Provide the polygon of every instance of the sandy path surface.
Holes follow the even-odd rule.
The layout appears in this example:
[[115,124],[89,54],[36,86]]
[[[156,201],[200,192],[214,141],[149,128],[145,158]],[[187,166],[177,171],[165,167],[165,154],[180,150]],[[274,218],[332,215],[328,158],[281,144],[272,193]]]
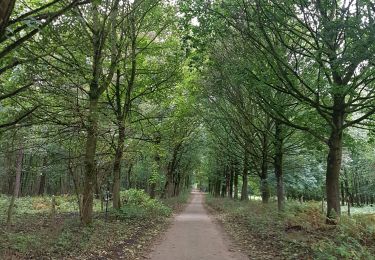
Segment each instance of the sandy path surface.
[[171,227],[167,232],[164,238],[159,244],[155,245],[153,250],[147,259],[156,260],[227,260],[231,259],[238,260],[243,260],[248,259],[246,256],[234,250],[230,250],[230,242],[219,226],[212,221],[207,212],[203,206],[203,194],[198,192],[192,192],[192,199],[190,203],[181,214],[176,217]]

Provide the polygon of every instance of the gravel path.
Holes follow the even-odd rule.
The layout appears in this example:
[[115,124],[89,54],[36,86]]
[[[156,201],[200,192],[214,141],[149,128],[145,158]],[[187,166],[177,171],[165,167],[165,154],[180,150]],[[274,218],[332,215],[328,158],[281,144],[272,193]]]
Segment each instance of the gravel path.
[[163,240],[155,246],[148,259],[155,260],[227,260],[231,259],[236,260],[243,260],[248,259],[245,255],[231,248],[230,242],[220,226],[213,222],[209,216],[203,205],[204,194],[197,192],[192,192],[192,199],[190,203],[181,214],[176,217],[171,227],[167,232]]

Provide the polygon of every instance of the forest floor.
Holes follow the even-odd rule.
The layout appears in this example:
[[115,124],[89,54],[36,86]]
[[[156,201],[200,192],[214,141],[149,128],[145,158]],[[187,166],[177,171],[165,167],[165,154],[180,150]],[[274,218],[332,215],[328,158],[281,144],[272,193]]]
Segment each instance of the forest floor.
[[[127,208],[127,215],[120,217],[112,211],[105,215],[100,208],[100,201],[96,201],[94,219],[92,225],[88,227],[82,227],[79,220],[79,216],[73,198],[66,196],[57,197],[58,204],[56,216],[52,220],[50,212],[50,203],[51,197],[31,197],[17,199],[15,211],[10,228],[6,228],[5,222],[7,206],[9,199],[4,196],[0,196],[0,259],[4,260],[13,259],[119,259],[144,259],[143,255],[161,233],[168,228],[171,220],[167,214],[161,214],[151,215],[143,210],[143,206]],[[185,194],[181,197],[163,201],[163,209],[179,213],[189,197]],[[155,203],[159,207],[159,202]]]
[[288,202],[285,211],[281,215],[277,211],[277,204],[271,201],[267,206],[258,201],[243,202],[220,198],[214,198],[208,195],[206,199],[206,204],[208,209],[222,225],[232,238],[234,242],[246,252],[250,259],[357,259],[375,260],[375,214],[356,215],[352,217],[342,216],[339,224],[335,226],[324,224],[325,217],[321,212],[320,203],[310,203]]
[[193,192],[191,201],[182,213],[175,217],[172,225],[161,241],[154,246],[154,249],[147,258],[153,260],[185,260],[194,259],[215,260],[219,259],[224,260],[243,260],[248,258],[232,245],[225,233],[209,216],[203,205],[204,194],[199,192]]

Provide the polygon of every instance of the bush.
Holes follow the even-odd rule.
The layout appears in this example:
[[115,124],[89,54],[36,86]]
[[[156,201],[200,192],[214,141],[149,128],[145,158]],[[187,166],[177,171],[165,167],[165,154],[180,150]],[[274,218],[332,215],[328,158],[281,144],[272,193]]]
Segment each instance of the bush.
[[172,210],[159,201],[155,199],[151,199],[148,194],[141,190],[134,189],[130,189],[122,193],[122,198],[123,206],[119,210],[115,212],[116,216],[121,219],[148,219],[158,217],[167,217],[171,215]]
[[281,252],[285,259],[320,259],[324,260],[335,259],[374,259],[375,251],[375,215],[371,214],[356,215],[352,217],[342,215],[339,223],[335,226],[325,224],[325,216],[321,211],[321,206],[319,202],[313,202],[301,203],[292,201],[288,201],[285,206],[285,211],[281,214],[277,212],[277,206],[274,202],[265,205],[257,201],[251,201],[241,202],[228,199],[216,198],[207,195],[206,201],[209,206],[220,214],[224,220],[224,224],[235,237],[241,237],[241,243],[250,237],[250,244],[254,244],[254,239],[259,239],[257,242],[261,247],[264,240],[269,242],[272,237],[272,247],[277,249],[279,254]]
[[314,253],[314,259],[320,259],[324,260],[329,259],[371,259],[371,253],[364,247],[355,239],[351,237],[347,237],[346,235],[340,235],[340,242],[334,241],[327,239],[323,239],[317,243],[313,244],[312,246]]

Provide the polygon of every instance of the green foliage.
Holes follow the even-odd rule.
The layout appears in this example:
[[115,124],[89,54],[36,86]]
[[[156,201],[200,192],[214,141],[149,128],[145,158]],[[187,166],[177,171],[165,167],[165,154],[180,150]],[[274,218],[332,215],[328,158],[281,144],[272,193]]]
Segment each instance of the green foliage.
[[35,250],[43,246],[43,239],[37,235],[36,234],[14,233],[6,232],[6,233],[2,235],[4,236],[0,241],[5,244],[0,245],[0,249],[5,249],[5,247],[11,247],[18,251],[22,253],[27,253],[31,250]]
[[190,196],[190,191],[188,190],[184,190],[177,196],[172,197],[165,199],[162,200],[164,204],[173,209],[179,209],[187,203]]
[[123,204],[121,208],[117,211],[113,211],[113,214],[120,219],[153,219],[159,217],[168,217],[172,212],[170,208],[166,206],[161,202],[155,199],[151,199],[148,194],[141,190],[134,189],[130,189],[122,193],[122,198]]
[[122,194],[129,199],[129,203],[123,209],[129,210],[131,213],[124,213],[120,219],[125,221],[118,221],[119,218],[114,218],[110,215],[107,219],[98,210],[91,226],[83,227],[80,223],[77,211],[72,205],[76,202],[73,196],[62,196],[56,197],[57,207],[56,222],[52,222],[49,214],[51,197],[28,197],[17,199],[15,213],[11,228],[7,231],[5,227],[6,211],[9,204],[9,197],[0,195],[0,259],[8,259],[15,255],[19,258],[26,259],[32,258],[37,259],[49,258],[56,259],[68,258],[87,259],[95,255],[103,257],[103,253],[109,259],[114,258],[109,254],[112,250],[117,250],[120,243],[122,249],[125,241],[128,252],[137,253],[143,245],[144,241],[150,241],[166,223],[166,217],[170,215],[171,210],[158,201],[152,200],[143,191],[131,190]]
[[[51,212],[52,206],[52,196],[45,196],[41,197],[37,196],[27,196],[15,199],[14,214],[18,215],[29,214],[40,214],[47,213]],[[58,213],[79,212],[77,197],[73,195],[64,195],[62,196],[55,196],[55,208]],[[10,202],[10,196],[0,195],[0,216],[3,215],[5,216],[7,210]],[[100,200],[94,199],[94,211],[99,212],[101,209],[101,204]]]
[[[375,218],[373,214],[361,215],[357,215],[352,218],[346,217],[341,217],[339,224],[335,227],[324,224],[325,217],[322,213],[318,203],[301,203],[292,201],[288,201],[284,213],[281,214],[277,212],[275,203],[264,205],[260,202],[255,201],[243,202],[226,199],[219,199],[208,196],[206,200],[208,205],[221,215],[225,225],[230,233],[237,239],[252,240],[248,243],[257,243],[257,247],[268,246],[267,243],[272,243],[272,250],[281,250],[284,259],[291,259],[308,258],[308,256],[314,259],[371,259],[375,252]],[[272,236],[272,241],[267,240]]]
[[314,252],[314,259],[324,260],[327,259],[372,259],[373,253],[371,252],[365,247],[361,245],[360,241],[352,237],[349,237],[344,234],[339,236],[340,242],[334,241],[330,239],[324,238],[320,241],[313,245],[312,248]]
[[365,214],[363,215],[356,215],[352,218],[344,216],[341,217],[340,222],[335,231],[336,233],[331,238],[323,238],[312,247],[316,258],[319,259],[373,259],[375,244],[375,218],[373,214]]

